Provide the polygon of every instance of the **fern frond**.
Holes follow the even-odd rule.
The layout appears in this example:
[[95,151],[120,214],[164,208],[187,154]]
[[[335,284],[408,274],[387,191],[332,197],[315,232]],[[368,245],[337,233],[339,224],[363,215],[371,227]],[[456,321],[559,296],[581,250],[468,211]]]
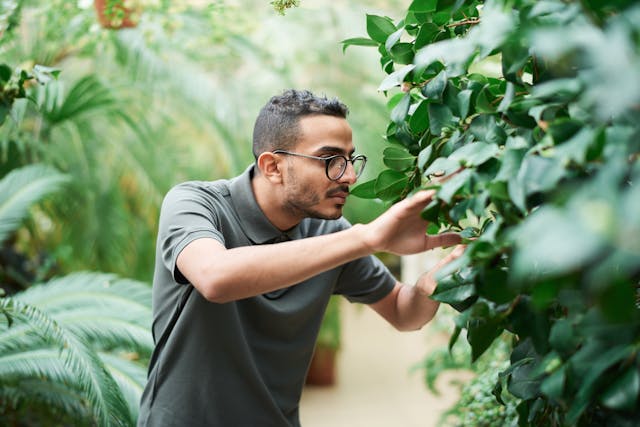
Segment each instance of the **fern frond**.
[[129,406],[129,410],[133,419],[137,419],[139,411],[139,403],[147,378],[147,372],[145,367],[140,364],[114,354],[101,352],[99,355],[112,376],[119,386],[125,400]]
[[38,307],[54,315],[59,312],[79,307],[106,305],[117,309],[120,315],[136,313],[143,317],[151,318],[151,288],[142,282],[129,279],[119,279],[116,275],[97,272],[76,272],[65,276],[53,279],[45,283],[35,285],[15,296],[19,300]]
[[[50,382],[32,378],[22,378],[19,383],[3,383],[0,389],[0,400],[4,407],[17,408],[22,403],[26,402],[29,411],[34,408],[43,408],[47,415],[57,419],[64,418],[73,420],[74,427],[91,426],[95,424],[91,422],[91,414],[86,404],[81,390],[74,388],[67,384]],[[0,424],[4,423],[0,414]],[[0,413],[4,409],[0,406]],[[8,425],[16,424],[7,422]],[[62,423],[58,425],[67,425]]]
[[75,373],[90,406],[92,415],[99,425],[111,426],[124,425],[131,423],[130,415],[126,404],[116,383],[106,370],[96,353],[82,341],[67,331],[43,312],[35,307],[12,298],[1,298],[0,303],[0,309],[6,312],[15,320],[25,322],[31,325],[35,331],[43,336],[55,347],[61,349],[59,354],[65,366]]
[[0,242],[7,238],[20,224],[28,214],[29,207],[39,201],[47,195],[59,189],[63,183],[69,180],[67,176],[50,167],[36,164],[27,166],[14,170],[5,176],[0,182]]
[[78,337],[100,349],[115,348],[126,348],[148,354],[153,350],[153,340],[150,332],[152,315],[151,308],[151,291],[149,286],[141,282],[128,279],[119,279],[111,274],[87,272],[77,272],[27,289],[14,297],[22,302],[35,306],[49,314],[60,325]]

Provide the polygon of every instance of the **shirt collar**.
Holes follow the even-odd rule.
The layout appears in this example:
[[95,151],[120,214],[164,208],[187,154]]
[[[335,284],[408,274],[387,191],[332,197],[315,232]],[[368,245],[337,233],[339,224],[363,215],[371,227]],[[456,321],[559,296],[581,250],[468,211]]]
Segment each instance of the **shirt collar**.
[[254,244],[264,244],[296,239],[301,237],[300,224],[285,232],[281,231],[271,223],[257,203],[252,187],[251,181],[254,175],[254,165],[251,165],[240,175],[232,179],[229,185],[230,196],[235,209],[238,214],[244,232]]

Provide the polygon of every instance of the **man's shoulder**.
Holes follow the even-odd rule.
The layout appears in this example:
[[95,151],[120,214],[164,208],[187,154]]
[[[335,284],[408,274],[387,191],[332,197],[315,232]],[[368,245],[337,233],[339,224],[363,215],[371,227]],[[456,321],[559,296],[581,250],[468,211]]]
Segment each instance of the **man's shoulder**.
[[229,186],[230,180],[224,179],[212,181],[195,180],[187,181],[179,183],[170,188],[165,197],[190,195],[209,195],[216,196],[214,195],[229,196]]

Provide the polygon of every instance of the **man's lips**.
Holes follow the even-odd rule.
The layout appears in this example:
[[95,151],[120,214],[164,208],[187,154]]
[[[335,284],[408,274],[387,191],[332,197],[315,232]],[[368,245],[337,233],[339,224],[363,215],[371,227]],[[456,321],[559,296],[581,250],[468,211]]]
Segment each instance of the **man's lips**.
[[344,188],[340,188],[332,190],[327,193],[328,198],[337,198],[343,201],[345,201],[348,195],[349,195],[349,191],[348,187]]

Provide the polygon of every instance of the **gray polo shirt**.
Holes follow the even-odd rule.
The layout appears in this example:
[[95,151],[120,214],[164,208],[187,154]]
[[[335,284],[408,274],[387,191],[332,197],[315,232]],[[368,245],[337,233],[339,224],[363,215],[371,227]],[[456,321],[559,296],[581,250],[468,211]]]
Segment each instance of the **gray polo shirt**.
[[299,426],[299,401],[321,321],[330,296],[335,293],[344,295],[352,302],[373,303],[388,295],[396,280],[376,257],[370,256],[347,263],[283,290],[223,304],[206,301],[176,268],[177,256],[186,245],[199,238],[213,238],[230,248],[312,237],[342,230],[351,226],[345,219],[334,220],[306,219],[285,234],[271,224],[257,204],[251,188],[252,166],[239,177],[212,182],[187,182],[174,187],[166,196],[161,210],[153,285],[153,334],[156,345],[150,364],[148,382],[142,396],[138,426],[221,426]]

